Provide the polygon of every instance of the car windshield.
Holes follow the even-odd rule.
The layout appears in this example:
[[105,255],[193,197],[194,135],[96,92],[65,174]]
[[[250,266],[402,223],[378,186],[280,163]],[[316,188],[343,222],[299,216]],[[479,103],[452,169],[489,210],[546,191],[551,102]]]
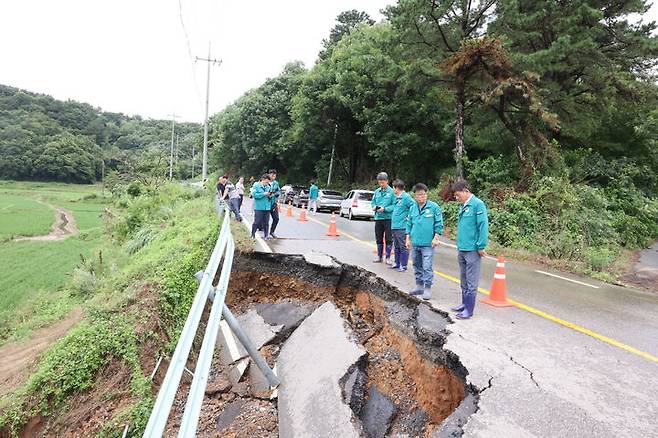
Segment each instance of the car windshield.
[[336,191],[326,190],[324,190],[322,191],[323,195],[334,196],[338,196],[342,197],[342,195],[340,192]]
[[373,197],[373,193],[365,192],[358,192],[357,195],[359,200],[371,201]]

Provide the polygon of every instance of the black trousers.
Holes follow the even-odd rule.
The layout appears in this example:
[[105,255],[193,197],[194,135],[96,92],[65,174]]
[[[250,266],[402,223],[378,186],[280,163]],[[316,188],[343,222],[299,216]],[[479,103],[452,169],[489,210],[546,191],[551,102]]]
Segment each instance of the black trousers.
[[279,222],[279,215],[278,204],[275,203],[271,211],[270,212],[272,218],[272,222],[270,230],[270,234],[274,234],[274,233]]
[[391,251],[393,239],[391,227],[391,219],[384,219],[382,220],[375,220],[375,236],[377,245],[378,255],[379,258],[382,258],[383,254],[384,246],[383,242],[385,238],[386,246],[386,258],[390,258]]
[[244,195],[239,195],[239,200],[238,209],[242,209],[241,208],[243,201]]
[[264,237],[269,237],[269,210],[254,210],[254,222],[252,225],[252,234],[251,232],[252,239],[255,235],[257,230],[262,229]]

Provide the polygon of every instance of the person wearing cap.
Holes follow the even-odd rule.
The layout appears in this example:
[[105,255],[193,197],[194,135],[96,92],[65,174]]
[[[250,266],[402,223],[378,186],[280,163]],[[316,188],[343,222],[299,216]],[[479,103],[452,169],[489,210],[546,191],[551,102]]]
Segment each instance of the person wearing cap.
[[483,201],[472,194],[470,184],[463,179],[452,184],[451,188],[456,200],[462,204],[459,211],[457,230],[457,239],[458,259],[460,270],[460,281],[462,296],[462,303],[450,309],[459,313],[455,316],[459,319],[467,319],[473,316],[480,276],[481,258],[487,255],[485,249],[488,242],[488,221],[487,208]]
[[315,180],[311,180],[311,186],[309,187],[308,202],[308,210],[310,213],[312,208],[313,214],[317,214],[317,201],[319,194],[319,189],[317,185]]
[[278,198],[279,198],[281,190],[278,181],[276,181],[277,175],[277,169],[270,169],[268,172],[270,179],[270,193],[271,191],[270,202],[271,206],[270,213],[272,219],[272,223],[270,227],[270,237],[276,238],[275,231],[279,222]]
[[256,231],[262,228],[265,241],[269,239],[269,219],[271,208],[270,196],[271,197],[270,181],[268,173],[261,176],[260,181],[255,183],[252,188],[252,192],[254,201],[254,221],[252,225],[251,238],[255,240]]
[[386,172],[380,172],[377,176],[377,181],[379,186],[375,191],[371,203],[374,212],[375,228],[375,235],[377,246],[377,258],[373,261],[380,264],[383,260],[384,250],[384,238],[386,243],[385,253],[387,266],[391,264],[390,258],[392,246],[392,240],[391,219],[395,201],[395,193],[388,183],[388,176]]
[[406,246],[406,228],[409,212],[414,202],[410,195],[405,190],[405,185],[403,181],[397,179],[392,182],[395,195],[396,195],[394,208],[392,214],[391,224],[392,234],[395,250],[395,265],[391,266],[392,269],[396,269],[400,272],[406,271],[409,257],[409,252]]
[[428,300],[432,298],[431,288],[433,281],[433,265],[434,247],[439,244],[439,237],[443,232],[443,218],[441,209],[436,203],[427,199],[428,188],[425,184],[419,183],[413,187],[415,201],[410,209],[409,216],[406,227],[406,247],[410,249],[413,260],[416,287],[410,291],[410,295],[422,295],[422,300]]

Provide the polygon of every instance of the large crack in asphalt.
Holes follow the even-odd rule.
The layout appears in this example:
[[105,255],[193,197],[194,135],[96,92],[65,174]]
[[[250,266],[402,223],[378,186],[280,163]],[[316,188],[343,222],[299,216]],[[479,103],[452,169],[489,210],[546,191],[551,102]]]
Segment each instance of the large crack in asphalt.
[[[465,382],[468,372],[456,354],[444,348],[451,320],[448,315],[405,293],[369,272],[357,267],[339,263],[326,256],[307,257],[281,254],[245,253],[235,257],[226,303],[237,316],[256,311],[265,322],[278,330],[260,350],[270,366],[277,366],[281,353],[311,317],[329,301],[339,313],[351,342],[364,352],[351,366],[346,367],[336,382],[344,405],[351,411],[351,420],[356,436],[458,437],[473,413],[477,411],[480,394],[492,386],[492,377],[488,386],[480,389]],[[222,365],[215,360],[199,425],[199,437],[220,434],[249,437],[275,437],[282,433],[278,423],[283,419],[279,404],[287,401],[272,399],[262,393],[263,386],[247,359],[247,368],[241,366],[239,376],[235,377],[236,364]],[[170,431],[175,430],[178,415],[176,411],[170,420]],[[301,363],[298,372],[317,365]],[[285,397],[285,388],[280,388],[279,397]]]

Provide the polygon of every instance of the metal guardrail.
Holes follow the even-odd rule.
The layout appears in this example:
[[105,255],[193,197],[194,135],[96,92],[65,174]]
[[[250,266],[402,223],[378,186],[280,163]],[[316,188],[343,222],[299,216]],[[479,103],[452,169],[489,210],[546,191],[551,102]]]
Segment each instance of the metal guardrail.
[[[207,300],[212,300],[212,305],[189,392],[178,435],[186,438],[195,436],[218,334],[222,315],[233,332],[238,338],[254,361],[268,379],[272,388],[278,386],[279,380],[242,330],[238,322],[224,303],[228,287],[234,254],[235,244],[230,228],[230,212],[226,206],[217,201],[216,208],[222,223],[220,233],[207,266],[199,280],[199,286],[158,394],[143,436],[150,438],[158,438],[162,436],[180,383]],[[212,282],[223,257],[224,261],[217,286],[213,287]]]

